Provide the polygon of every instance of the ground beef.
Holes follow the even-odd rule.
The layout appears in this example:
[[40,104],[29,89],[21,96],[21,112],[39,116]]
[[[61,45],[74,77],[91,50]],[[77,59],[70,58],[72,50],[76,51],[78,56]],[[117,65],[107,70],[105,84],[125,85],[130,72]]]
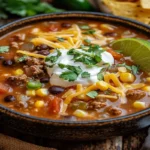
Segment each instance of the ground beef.
[[25,72],[27,76],[32,77],[30,76],[38,77],[39,75],[43,75],[44,73],[43,66],[41,65],[36,65],[28,66],[26,65],[23,67]]
[[143,98],[146,94],[144,91],[140,90],[129,90],[126,92],[126,96],[128,99],[137,100]]
[[41,76],[45,74],[44,67],[44,61],[40,59],[28,57],[25,63],[26,65],[23,66],[25,72],[27,76],[32,77],[30,76],[37,77]]
[[10,42],[10,46],[14,48],[19,49],[19,44],[16,42]]
[[26,65],[30,66],[35,65],[44,65],[44,61],[40,59],[28,57],[26,61]]
[[11,76],[7,78],[7,81],[9,85],[17,86],[24,85],[22,84],[26,83],[27,79],[27,77],[24,73],[23,75],[15,76]]
[[110,107],[108,110],[108,114],[109,113],[112,115],[119,115],[123,112],[119,109],[114,107]]
[[93,109],[91,110],[95,109],[99,109],[102,108],[106,106],[106,103],[104,102],[97,101],[93,101],[89,103],[88,109]]
[[18,34],[20,33],[16,34],[11,37],[10,36],[10,40],[9,38],[10,42],[12,42],[16,41],[16,42],[20,41],[24,41],[25,40],[25,36],[27,35],[23,34]]

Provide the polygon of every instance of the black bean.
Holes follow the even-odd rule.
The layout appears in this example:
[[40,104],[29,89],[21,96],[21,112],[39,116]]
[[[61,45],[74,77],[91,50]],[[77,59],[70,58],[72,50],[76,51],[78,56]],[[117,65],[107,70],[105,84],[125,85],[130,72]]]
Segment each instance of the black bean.
[[0,56],[0,60],[3,60],[4,58],[4,56]]
[[14,63],[14,61],[12,60],[4,60],[3,63],[4,66],[12,66]]
[[72,25],[69,23],[63,23],[62,22],[61,27],[66,28],[70,28]]
[[37,51],[42,50],[50,50],[50,47],[49,46],[45,44],[42,44],[37,46],[36,45],[35,50],[39,50]]
[[103,34],[105,35],[104,36],[114,37],[117,36],[117,33],[113,32],[107,32]]
[[6,102],[12,102],[16,100],[16,99],[13,95],[9,95],[5,97],[4,100]]
[[45,55],[46,56],[50,54],[50,51],[48,50],[42,50],[37,52],[39,53],[37,54]]
[[49,88],[49,92],[52,94],[59,94],[65,91],[66,90],[62,87],[56,86],[52,86]]
[[40,79],[40,82],[43,83],[48,83],[49,82],[49,78],[48,77],[44,77]]

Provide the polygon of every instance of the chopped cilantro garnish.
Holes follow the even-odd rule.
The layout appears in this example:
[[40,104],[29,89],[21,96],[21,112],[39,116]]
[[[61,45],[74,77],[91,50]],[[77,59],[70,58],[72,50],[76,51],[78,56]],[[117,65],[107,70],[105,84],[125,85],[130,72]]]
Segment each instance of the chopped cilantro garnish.
[[132,72],[135,76],[138,72],[139,68],[137,66],[133,65],[131,66]]
[[58,37],[57,40],[61,42],[64,42],[65,39],[60,37]]
[[74,81],[77,79],[77,74],[71,71],[65,71],[67,72],[63,72],[59,77],[65,79],[63,80]]
[[101,60],[101,55],[95,55],[95,61],[98,62],[96,63],[101,62],[102,58]]
[[99,80],[103,80],[104,78],[104,76],[102,72],[100,71],[97,75],[97,79]]
[[101,62],[101,53],[105,51],[98,45],[91,45],[87,47],[89,49],[80,51],[75,49],[70,49],[67,54],[69,55],[73,55],[74,56],[73,59],[75,62],[81,62],[87,65],[95,65],[100,62]]
[[93,99],[97,97],[98,93],[97,91],[91,91],[85,95],[89,96],[90,98],[94,98]]
[[85,34],[93,34],[97,31],[93,30],[89,30],[81,33]]
[[17,61],[18,62],[24,62],[26,60],[28,56],[24,55],[24,56],[18,58]]
[[86,25],[79,25],[80,29],[85,30],[91,29],[90,28],[90,26]]
[[49,61],[52,63],[55,63],[61,55],[61,53],[58,49],[57,51],[57,55],[54,56],[48,55],[45,60],[46,62]]
[[89,43],[87,44],[91,43],[91,40],[90,39],[85,39],[84,42]]
[[0,53],[5,53],[9,51],[9,46],[0,46]]
[[61,69],[66,68],[71,71],[77,74],[78,76],[82,71],[82,70],[80,66],[74,66],[62,64],[58,64],[58,65]]
[[89,78],[90,77],[90,73],[87,72],[83,72],[81,75],[82,78]]
[[125,63],[121,64],[117,64],[118,67],[124,67],[129,70],[135,75],[137,74],[139,69],[138,66],[133,65],[131,66],[130,66]]

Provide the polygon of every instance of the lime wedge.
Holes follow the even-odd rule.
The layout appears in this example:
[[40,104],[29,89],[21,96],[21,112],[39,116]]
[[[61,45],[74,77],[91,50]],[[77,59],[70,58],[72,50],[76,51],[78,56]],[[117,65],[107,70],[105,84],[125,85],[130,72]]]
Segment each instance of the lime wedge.
[[146,41],[146,40],[131,38],[123,38],[125,39],[120,39],[115,41],[112,43],[112,47],[114,50],[118,50],[122,51],[123,54],[127,56],[131,56],[131,57],[135,64],[139,65],[141,68],[142,69],[147,72],[150,72],[150,42]]

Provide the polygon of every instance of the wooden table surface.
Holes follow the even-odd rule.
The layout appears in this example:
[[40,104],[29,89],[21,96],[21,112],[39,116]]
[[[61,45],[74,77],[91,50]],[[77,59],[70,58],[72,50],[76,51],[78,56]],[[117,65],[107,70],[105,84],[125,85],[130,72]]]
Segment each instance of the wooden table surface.
[[[21,133],[17,133],[3,126],[0,126],[0,132],[16,138],[22,139],[21,140],[36,144],[48,147],[52,147],[57,149],[60,150],[140,150],[143,144],[148,133],[148,129],[147,128],[136,132],[137,133],[132,133],[129,135],[120,136],[112,137],[108,139],[100,141],[64,141],[52,140],[44,138],[34,137],[30,135],[22,135]],[[0,20],[0,26],[12,21],[13,20]],[[145,150],[147,149],[143,149],[141,150]]]

